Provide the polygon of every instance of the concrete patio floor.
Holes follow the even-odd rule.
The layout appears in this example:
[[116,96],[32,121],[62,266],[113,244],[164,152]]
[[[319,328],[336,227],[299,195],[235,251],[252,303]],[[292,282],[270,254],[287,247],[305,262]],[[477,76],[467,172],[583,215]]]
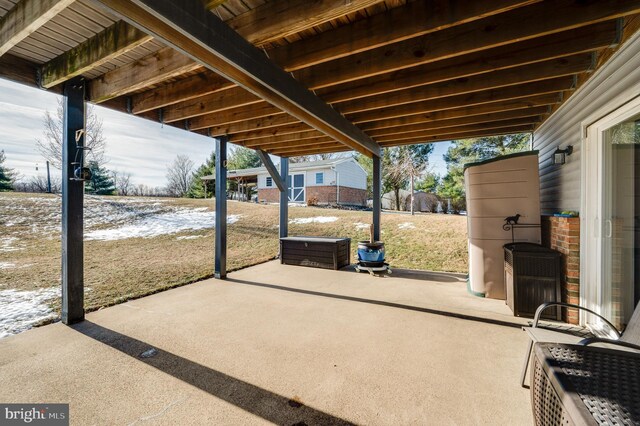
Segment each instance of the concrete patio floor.
[[[287,425],[338,424],[497,424],[524,425],[532,423],[529,392],[519,386],[519,374],[526,346],[526,335],[517,326],[526,322],[511,315],[504,302],[469,296],[463,277],[453,274],[394,271],[392,278],[376,278],[350,271],[329,271],[268,263],[231,273],[227,281],[207,280],[87,314],[86,322],[70,327],[55,323],[0,340],[0,402],[69,402],[71,424],[283,424]],[[140,355],[154,347],[156,354],[145,358]]]

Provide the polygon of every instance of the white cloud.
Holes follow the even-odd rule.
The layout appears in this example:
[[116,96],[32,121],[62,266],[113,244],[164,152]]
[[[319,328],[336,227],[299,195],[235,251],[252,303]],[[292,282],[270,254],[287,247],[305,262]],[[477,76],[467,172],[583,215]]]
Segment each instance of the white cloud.
[[[189,156],[197,166],[206,160],[214,148],[215,140],[210,138],[97,106],[96,111],[104,123],[104,131],[107,141],[108,169],[132,172],[134,183],[152,186],[163,186],[165,182],[166,167],[171,163],[177,154],[184,154]],[[0,127],[2,131],[0,142],[0,149],[5,151],[7,158],[6,165],[14,169],[27,178],[44,173],[45,161],[36,150],[35,141],[42,136],[43,126],[43,117],[46,110],[55,111],[59,96],[48,92],[0,79]],[[52,173],[60,173],[56,169]]]

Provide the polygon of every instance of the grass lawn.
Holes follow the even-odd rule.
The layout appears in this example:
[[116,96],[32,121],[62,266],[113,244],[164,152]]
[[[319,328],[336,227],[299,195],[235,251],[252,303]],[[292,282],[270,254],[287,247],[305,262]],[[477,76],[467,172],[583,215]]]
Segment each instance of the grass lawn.
[[[85,204],[85,269],[85,306],[91,310],[212,276],[213,268],[214,238],[213,220],[214,200],[169,199],[87,196]],[[0,293],[14,290],[27,291],[55,290],[60,281],[60,197],[55,195],[1,193],[0,202]],[[386,242],[387,258],[392,267],[442,271],[467,272],[466,217],[430,214],[412,216],[404,214],[382,213],[382,239]],[[275,258],[278,252],[278,206],[235,202],[229,201],[228,213],[235,222],[228,225],[228,269],[233,270]],[[289,212],[289,234],[350,237],[354,242],[368,238],[368,226],[372,213],[307,207],[290,207]],[[47,302],[55,313],[59,311],[59,297],[53,297]],[[352,244],[352,261],[355,257],[356,244]],[[319,217],[329,221],[318,223]]]

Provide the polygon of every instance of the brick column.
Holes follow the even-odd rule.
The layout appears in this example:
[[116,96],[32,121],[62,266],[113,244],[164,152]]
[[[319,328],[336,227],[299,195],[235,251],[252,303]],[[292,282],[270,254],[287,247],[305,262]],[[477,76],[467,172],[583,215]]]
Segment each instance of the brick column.
[[[558,251],[562,254],[562,267],[563,271],[562,288],[562,301],[567,303],[580,304],[580,218],[571,218],[548,216],[542,216],[542,241],[545,246]],[[563,309],[563,320],[571,324],[577,324],[579,316],[577,309]]]

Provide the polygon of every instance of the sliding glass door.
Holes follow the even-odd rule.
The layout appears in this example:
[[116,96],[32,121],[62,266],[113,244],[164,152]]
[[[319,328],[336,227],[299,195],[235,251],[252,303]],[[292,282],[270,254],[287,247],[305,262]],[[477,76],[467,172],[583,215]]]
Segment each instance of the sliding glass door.
[[[640,107],[619,111],[590,128],[586,163],[590,172],[584,189],[587,200],[586,220],[587,252],[584,259],[589,264],[583,269],[587,272],[581,281],[586,288],[585,295],[589,306],[602,314],[620,329],[628,322],[640,297],[640,116]],[[593,318],[586,318],[588,323],[597,327],[599,323]]]

